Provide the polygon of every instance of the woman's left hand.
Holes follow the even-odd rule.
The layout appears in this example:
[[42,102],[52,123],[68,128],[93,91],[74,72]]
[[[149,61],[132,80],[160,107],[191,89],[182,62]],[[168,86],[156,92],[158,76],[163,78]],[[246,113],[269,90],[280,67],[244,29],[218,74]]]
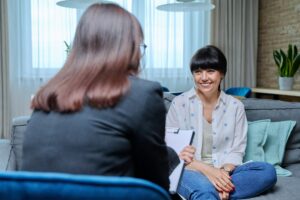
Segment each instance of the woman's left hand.
[[195,152],[196,151],[195,147],[194,147],[190,145],[188,146],[187,146],[181,151],[179,155],[180,159],[184,160],[186,165],[188,165],[193,161]]
[[229,193],[234,190],[234,186],[231,180],[231,178],[228,174],[228,173],[223,170],[216,168],[212,167],[208,170],[203,171],[203,172],[208,178],[219,192],[225,192]]
[[232,182],[230,176],[225,170],[217,168],[214,167],[201,162],[202,161],[193,160],[188,166],[190,169],[198,171],[202,173],[207,177],[217,190],[219,192],[225,192],[229,193],[234,190],[235,187]]

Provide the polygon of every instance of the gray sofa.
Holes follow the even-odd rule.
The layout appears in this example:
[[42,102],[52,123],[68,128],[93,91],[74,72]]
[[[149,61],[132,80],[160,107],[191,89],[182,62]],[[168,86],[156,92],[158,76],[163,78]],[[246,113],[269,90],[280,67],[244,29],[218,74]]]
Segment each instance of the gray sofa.
[[[261,99],[244,99],[243,102],[245,106],[247,117],[249,121],[253,121],[263,119],[271,119],[272,121],[295,120],[297,123],[290,136],[288,141],[282,166],[289,170],[294,174],[290,177],[278,177],[278,181],[273,189],[265,194],[263,194],[258,197],[252,198],[254,200],[284,200],[282,199],[296,200],[300,199],[300,103],[295,103],[280,101]],[[20,162],[22,155],[22,143],[23,133],[26,127],[26,124],[29,118],[28,116],[15,118],[13,121],[12,134],[11,140],[0,140],[0,171],[19,170],[20,168]],[[165,92],[164,98],[167,109],[175,95],[173,95]]]
[[[295,120],[296,124],[288,140],[282,165],[286,169],[287,169],[293,173],[293,175],[289,177],[279,177],[275,186],[272,190],[255,198],[250,198],[253,200],[299,200],[300,198],[300,103],[295,103],[275,100],[265,99],[256,99],[249,98],[241,100],[245,106],[246,113],[248,121],[254,121],[264,119],[271,119],[271,121]],[[171,93],[165,96],[165,101],[167,108],[174,97]]]
[[282,162],[282,166],[287,169],[293,173],[293,175],[289,177],[278,177],[277,183],[273,189],[269,192],[258,197],[251,199],[268,200],[282,199],[295,200],[300,200],[300,103],[296,103],[280,101],[271,100],[255,99],[244,99],[243,102],[245,106],[247,118],[250,122],[251,121],[262,119],[271,119],[272,121],[295,120],[296,124],[287,142],[286,147],[284,158]]

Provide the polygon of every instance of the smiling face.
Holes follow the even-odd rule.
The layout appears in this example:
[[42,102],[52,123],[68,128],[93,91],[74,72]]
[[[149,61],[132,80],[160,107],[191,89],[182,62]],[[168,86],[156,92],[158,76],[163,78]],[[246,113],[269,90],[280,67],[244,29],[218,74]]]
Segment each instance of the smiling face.
[[198,95],[203,96],[210,98],[218,97],[220,93],[220,84],[226,73],[227,69],[227,61],[225,56],[220,49],[212,45],[208,45],[196,51],[191,60],[190,67],[195,83],[195,87],[197,91]]
[[194,71],[193,74],[194,81],[197,92],[203,95],[207,96],[218,95],[219,91],[219,86],[223,77],[222,73],[217,70],[213,69],[201,69],[201,68]]

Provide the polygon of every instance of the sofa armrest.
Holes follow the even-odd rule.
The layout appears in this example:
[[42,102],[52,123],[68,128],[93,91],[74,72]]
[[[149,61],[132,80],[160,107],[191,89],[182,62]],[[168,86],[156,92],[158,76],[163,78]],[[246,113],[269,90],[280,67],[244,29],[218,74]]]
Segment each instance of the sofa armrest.
[[13,163],[14,161],[14,167],[16,170],[20,170],[22,157],[22,148],[23,144],[24,132],[26,129],[27,124],[29,120],[30,116],[20,116],[18,117],[13,118],[12,125],[11,141],[12,151],[11,155],[12,153],[11,159]]
[[[26,126],[29,119],[29,116],[21,116],[13,119],[12,125],[11,140],[5,139],[0,139],[0,171],[14,171],[18,169],[16,168],[20,168],[20,161],[22,152],[23,132]],[[18,156],[19,163],[17,163],[16,156]]]
[[13,128],[15,126],[22,126],[27,125],[28,121],[30,117],[31,116],[20,116],[13,118],[12,123]]
[[1,139],[0,142],[0,171],[14,171],[16,169],[16,165],[14,157],[12,150],[12,146],[11,145],[10,140],[5,139]]

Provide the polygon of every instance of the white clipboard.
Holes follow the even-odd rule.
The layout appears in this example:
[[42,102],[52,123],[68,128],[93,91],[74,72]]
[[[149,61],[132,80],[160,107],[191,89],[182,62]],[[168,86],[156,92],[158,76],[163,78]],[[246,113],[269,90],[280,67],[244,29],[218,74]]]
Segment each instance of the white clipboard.
[[[194,134],[194,130],[182,130],[178,128],[168,127],[167,126],[166,131],[165,139],[167,146],[168,146],[174,149],[177,154],[179,155],[179,154],[183,149],[185,147],[191,144],[193,139]],[[173,194],[177,192],[178,185],[185,165],[183,160],[180,160],[180,162],[170,175],[169,177],[170,183],[169,193]]]

